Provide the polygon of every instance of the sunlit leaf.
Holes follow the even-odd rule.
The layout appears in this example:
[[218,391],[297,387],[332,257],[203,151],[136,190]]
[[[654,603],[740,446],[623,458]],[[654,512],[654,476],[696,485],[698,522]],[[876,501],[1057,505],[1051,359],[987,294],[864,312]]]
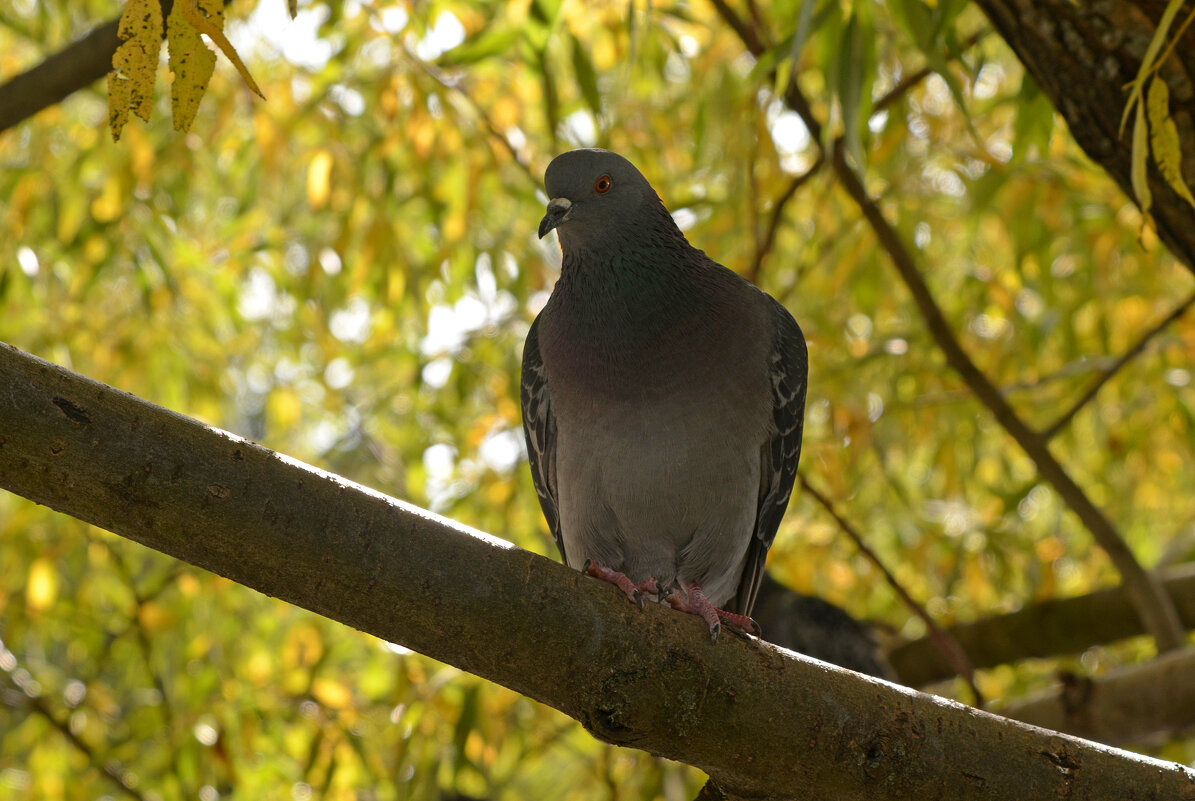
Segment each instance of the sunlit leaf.
[[108,75],[109,103],[109,124],[114,140],[118,140],[130,111],[145,121],[149,120],[153,96],[154,83],[162,35],[162,15],[159,0],[129,0],[121,17],[118,29],[118,36],[121,42],[113,56],[113,69]]
[[[167,35],[171,69],[175,76],[171,86],[174,129],[181,131],[189,130],[215,67],[216,56],[204,43],[199,33],[188,21],[184,12],[182,2],[175,2],[167,21]],[[199,10],[212,19],[223,20],[223,0],[199,0]]]
[[26,587],[26,601],[32,611],[44,611],[53,605],[58,595],[59,587],[59,577],[52,559],[43,557],[34,560],[29,570],[28,581]]

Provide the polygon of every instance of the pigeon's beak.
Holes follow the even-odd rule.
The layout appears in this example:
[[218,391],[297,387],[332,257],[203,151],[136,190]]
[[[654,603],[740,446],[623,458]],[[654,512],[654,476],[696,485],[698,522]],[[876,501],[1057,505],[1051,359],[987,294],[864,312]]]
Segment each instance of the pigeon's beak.
[[547,211],[540,223],[538,231],[539,238],[543,238],[546,234],[568,219],[572,209],[572,202],[567,198],[563,197],[551,198],[547,206]]

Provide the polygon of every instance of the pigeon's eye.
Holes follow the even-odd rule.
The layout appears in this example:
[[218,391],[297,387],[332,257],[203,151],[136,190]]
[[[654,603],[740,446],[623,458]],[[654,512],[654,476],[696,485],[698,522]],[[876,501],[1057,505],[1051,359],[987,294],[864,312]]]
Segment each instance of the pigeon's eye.
[[595,183],[594,188],[597,193],[602,194],[608,192],[612,187],[612,181],[609,175],[601,175]]

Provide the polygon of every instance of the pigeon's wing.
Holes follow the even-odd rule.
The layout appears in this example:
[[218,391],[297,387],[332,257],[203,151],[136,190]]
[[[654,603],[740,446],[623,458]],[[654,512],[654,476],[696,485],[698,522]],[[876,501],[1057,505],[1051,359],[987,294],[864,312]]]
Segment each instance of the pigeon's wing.
[[808,359],[805,341],[799,326],[783,306],[769,297],[769,308],[775,331],[772,350],[769,356],[769,371],[775,432],[761,450],[761,480],[755,529],[748,551],[746,565],[734,600],[735,608],[731,610],[746,615],[750,614],[760,587],[767,552],[773,541],[789,501],[796,476],[801,447],[808,372]]
[[524,349],[521,379],[521,398],[524,430],[531,473],[541,507],[561,556],[564,560],[564,548],[559,521],[556,467],[556,421],[552,412],[547,377],[539,350],[537,320],[532,323],[527,336]]

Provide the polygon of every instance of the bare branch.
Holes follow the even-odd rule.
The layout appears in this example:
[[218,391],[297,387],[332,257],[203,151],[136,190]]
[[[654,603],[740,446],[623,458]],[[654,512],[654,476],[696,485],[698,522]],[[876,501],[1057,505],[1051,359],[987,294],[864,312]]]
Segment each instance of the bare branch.
[[1188,647],[1159,656],[1145,663],[1121,667],[1094,678],[1065,673],[1060,676],[1060,686],[1027,699],[1019,699],[1003,708],[1000,714],[1025,722],[1113,744],[1131,744],[1171,736],[1195,726],[1195,682],[1190,681],[1195,672],[1195,647]]
[[762,238],[757,240],[754,259],[751,267],[745,277],[757,284],[762,269],[762,265],[774,245],[775,237],[786,206],[804,184],[808,182],[821,168],[825,162],[824,154],[820,150],[817,159],[805,172],[794,178],[781,196],[774,202],[767,227]]
[[[1144,634],[1140,620],[1122,587],[1111,587],[1076,597],[1052,599],[1026,606],[1016,611],[950,627],[947,631],[958,640],[977,668],[985,668],[1029,658],[1042,658],[1079,653],[1093,646]],[[922,686],[954,675],[954,669],[943,657],[931,639],[924,637],[892,647],[887,656],[900,679],[911,686]],[[1159,573],[1159,578],[1175,605],[1186,629],[1195,629],[1195,563],[1169,568]]]
[[957,674],[966,681],[975,699],[975,706],[983,707],[983,697],[974,680],[974,669],[965,651],[952,635],[937,624],[921,604],[913,598],[866,542],[859,531],[837,511],[831,501],[811,484],[803,472],[798,471],[798,478],[804,491],[808,492],[820,504],[865,556],[881,573],[889,585],[908,608],[925,623],[930,637]]
[[1063,500],[1079,517],[1116,566],[1124,582],[1126,590],[1161,652],[1177,648],[1184,640],[1182,627],[1173,605],[1155,576],[1145,571],[1112,523],[1071,477],[1050,451],[1046,439],[1029,428],[999,391],[966,354],[916,266],[909,250],[866,191],[857,175],[846,161],[844,148],[839,140],[834,147],[833,163],[841,184],[856,202],[911,293],[935,341],[943,352],[949,365],[957,372],[973,393],[1035,463],[1041,476],[1051,484]]

